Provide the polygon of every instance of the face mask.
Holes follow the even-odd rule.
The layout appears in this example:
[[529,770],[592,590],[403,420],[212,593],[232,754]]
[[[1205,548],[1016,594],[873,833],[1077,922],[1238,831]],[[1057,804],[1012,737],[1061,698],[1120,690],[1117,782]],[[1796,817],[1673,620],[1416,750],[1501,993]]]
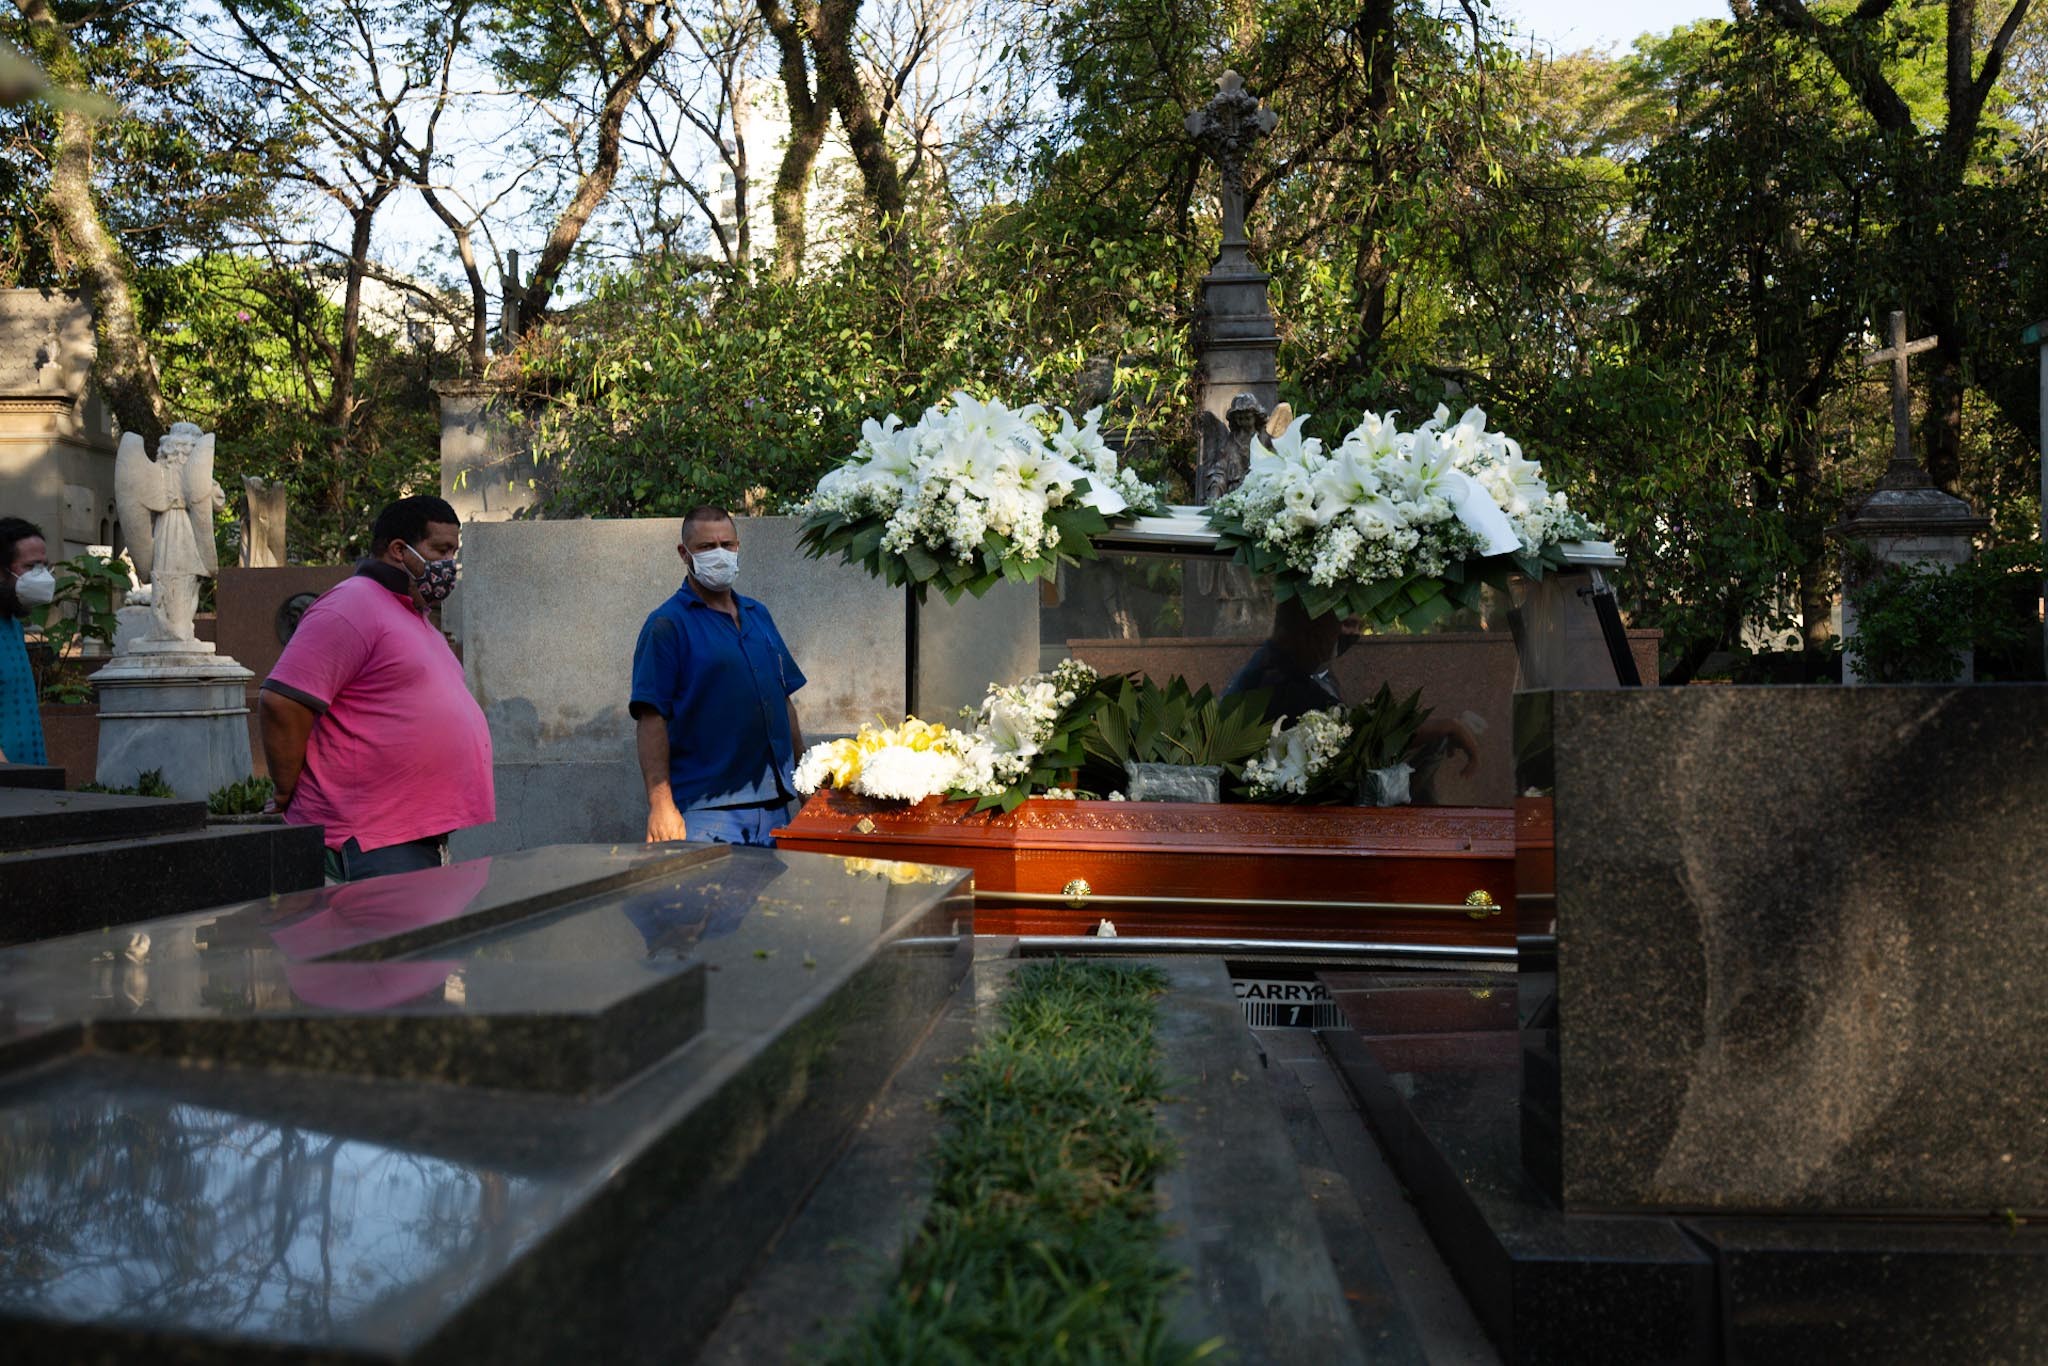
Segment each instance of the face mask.
[[440,560],[427,560],[413,547],[407,545],[406,550],[422,564],[422,570],[417,575],[407,571],[419,596],[425,603],[434,604],[445,600],[456,584],[459,574],[458,560],[454,557]]
[[737,552],[720,548],[694,553],[692,557],[692,573],[699,583],[715,592],[729,589],[735,581],[739,570],[739,557]]
[[24,606],[34,607],[47,605],[53,600],[56,587],[53,573],[48,566],[39,566],[23,573],[15,579],[15,595]]

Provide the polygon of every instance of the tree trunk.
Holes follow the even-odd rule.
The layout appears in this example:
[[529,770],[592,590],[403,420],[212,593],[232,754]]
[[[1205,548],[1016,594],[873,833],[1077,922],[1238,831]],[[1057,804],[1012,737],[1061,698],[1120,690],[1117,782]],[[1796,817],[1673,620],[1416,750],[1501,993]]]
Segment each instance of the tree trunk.
[[908,242],[903,234],[904,199],[899,171],[887,146],[882,123],[874,115],[850,48],[860,0],[824,0],[816,9],[810,36],[819,96],[837,111],[862,178],[866,197],[879,216],[881,242],[892,255],[899,255]]
[[812,91],[804,41],[804,29],[779,0],[758,0],[758,8],[778,47],[779,69],[791,125],[771,197],[771,212],[776,234],[775,279],[794,280],[800,273],[806,245],[806,202],[810,176],[829,129],[830,107],[817,100]]
[[374,217],[395,186],[387,179],[367,196],[362,205],[351,212],[350,254],[345,271],[340,334],[330,359],[332,385],[322,417],[336,429],[335,447],[338,451],[346,446],[355,408],[354,384],[360,356],[362,288],[368,265]]
[[623,22],[614,33],[630,58],[608,85],[598,121],[596,154],[591,165],[554,226],[518,302],[517,323],[522,336],[544,321],[549,300],[583,230],[614,184],[621,156],[623,121],[645,76],[673,45],[679,27],[672,21],[663,35],[647,40],[635,51],[635,37]]
[[1388,298],[1394,263],[1383,237],[1383,216],[1380,210],[1381,194],[1389,173],[1381,130],[1394,101],[1394,0],[1366,0],[1350,40],[1363,49],[1367,85],[1364,107],[1369,147],[1366,199],[1359,217],[1351,286],[1356,323],[1349,350],[1348,366],[1361,374],[1371,369],[1372,358],[1382,342],[1388,322]]
[[1925,316],[1939,338],[1937,346],[1926,354],[1928,404],[1921,428],[1921,443],[1926,470],[1932,483],[1952,495],[1961,496],[1961,456],[1964,392],[1962,343],[1952,298],[1944,298],[1945,307],[1928,310]]
[[423,169],[418,185],[423,199],[449,230],[455,242],[469,287],[471,300],[468,338],[465,347],[469,366],[474,375],[481,376],[488,366],[489,298],[488,289],[475,254],[471,232],[427,185]]
[[[60,265],[76,271],[90,298],[97,346],[93,376],[120,430],[140,433],[152,446],[168,425],[169,414],[162,395],[160,378],[141,326],[135,302],[131,264],[105,227],[91,187],[98,119],[77,109],[59,109],[47,198],[60,235]],[[21,0],[20,10],[29,23],[32,42],[54,81],[69,88],[84,88],[87,76],[63,26],[54,19],[47,0]]]

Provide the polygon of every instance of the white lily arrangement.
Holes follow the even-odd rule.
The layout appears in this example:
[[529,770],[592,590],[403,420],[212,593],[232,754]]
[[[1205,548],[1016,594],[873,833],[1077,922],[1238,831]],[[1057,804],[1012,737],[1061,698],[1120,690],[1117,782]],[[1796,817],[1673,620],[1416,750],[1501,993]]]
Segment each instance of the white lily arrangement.
[[952,601],[964,591],[979,595],[1004,578],[1027,581],[1052,577],[1059,563],[1094,557],[1090,536],[1107,529],[1111,520],[1157,510],[1161,495],[1122,465],[1099,431],[1100,408],[1087,411],[1078,422],[1062,408],[1055,428],[1046,409],[1035,403],[1016,409],[958,391],[907,427],[897,416],[864,422],[862,439],[851,458],[827,473],[800,509],[802,544],[815,557],[837,552],[893,584],[908,583],[920,594],[933,583]]
[[1400,430],[1393,414],[1369,414],[1331,450],[1304,432],[1305,414],[1269,443],[1256,441],[1242,486],[1210,506],[1209,522],[1242,565],[1275,579],[1276,597],[1299,596],[1312,617],[1339,609],[1387,624],[1400,621],[1414,628],[1476,601],[1481,587],[1515,569],[1534,577],[1563,563],[1559,546],[1600,533],[1546,482],[1540,465],[1525,459],[1515,439],[1488,429],[1485,411],[1473,406],[1452,425],[1448,408],[1440,405],[1431,419],[1413,430]]
[[1331,779],[1333,769],[1344,755],[1353,732],[1345,707],[1334,706],[1301,714],[1292,725],[1276,720],[1265,753],[1247,761],[1243,775],[1251,801],[1268,801],[1305,797]]

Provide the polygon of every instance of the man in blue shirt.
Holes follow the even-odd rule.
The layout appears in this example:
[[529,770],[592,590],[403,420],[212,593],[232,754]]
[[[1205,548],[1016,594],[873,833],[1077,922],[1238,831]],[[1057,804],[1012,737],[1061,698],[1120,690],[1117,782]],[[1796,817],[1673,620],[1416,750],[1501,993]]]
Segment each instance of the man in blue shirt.
[[793,770],[803,740],[791,697],[806,681],[762,603],[731,591],[739,568],[737,528],[727,510],[701,505],[685,517],[678,552],[688,569],[682,587],[646,619],[634,651],[630,711],[636,721],[637,751],[649,801],[648,842],[689,839],[768,846],[794,794]]

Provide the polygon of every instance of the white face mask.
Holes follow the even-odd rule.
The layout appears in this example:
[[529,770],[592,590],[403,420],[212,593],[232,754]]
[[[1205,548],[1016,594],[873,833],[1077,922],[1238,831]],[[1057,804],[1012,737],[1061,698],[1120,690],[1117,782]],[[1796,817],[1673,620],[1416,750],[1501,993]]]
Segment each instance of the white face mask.
[[739,569],[739,555],[734,551],[717,548],[693,553],[692,558],[692,574],[701,585],[714,591],[728,590],[736,580]]
[[20,602],[25,606],[37,607],[49,604],[54,598],[56,587],[53,573],[48,566],[39,566],[23,573],[15,579],[15,592]]

